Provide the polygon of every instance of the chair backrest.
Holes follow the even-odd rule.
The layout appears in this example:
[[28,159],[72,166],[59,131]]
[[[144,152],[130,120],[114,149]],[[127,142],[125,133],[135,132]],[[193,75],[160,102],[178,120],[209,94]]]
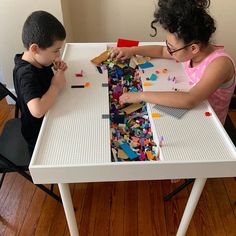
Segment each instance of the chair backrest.
[[9,96],[14,100],[16,104],[15,111],[15,118],[18,118],[19,114],[19,106],[17,98],[14,94],[10,91],[0,82],[0,100],[1,100],[7,96]]
[[236,108],[236,86],[234,92],[234,93],[231,100],[229,107],[229,110],[235,110]]
[[1,100],[7,96],[10,96],[16,103],[17,101],[17,97],[11,92],[0,82],[0,100]]

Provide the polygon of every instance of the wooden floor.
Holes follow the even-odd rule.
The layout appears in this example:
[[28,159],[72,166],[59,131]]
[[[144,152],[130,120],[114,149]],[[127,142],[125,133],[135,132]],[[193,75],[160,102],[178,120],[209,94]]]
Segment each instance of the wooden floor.
[[[180,184],[173,184],[167,181],[140,181],[103,183],[71,184],[70,187],[73,194],[73,199],[80,236],[104,236],[108,235],[113,236],[156,236],[175,235],[183,213],[191,188],[191,186],[185,189],[171,200],[167,202],[163,202],[163,196]],[[63,236],[69,234],[64,212],[62,205],[50,197],[18,174],[7,174],[0,192],[0,236],[7,236],[16,235],[29,236],[33,235],[44,236]],[[204,189],[186,235],[193,236],[227,236],[236,236],[236,181],[232,178],[224,178],[222,179],[212,179],[208,180]],[[13,116],[13,107],[6,105],[5,101],[0,101],[0,131],[5,121]],[[231,114],[236,124],[236,111]]]

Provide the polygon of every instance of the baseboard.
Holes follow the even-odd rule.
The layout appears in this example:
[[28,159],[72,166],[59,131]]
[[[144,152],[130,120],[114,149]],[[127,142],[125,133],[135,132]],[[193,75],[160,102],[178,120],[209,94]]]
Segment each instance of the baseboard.
[[[15,102],[11,97],[7,96],[6,99],[8,104],[10,105],[14,105],[15,103]],[[16,89],[12,89],[8,88],[10,92],[11,92],[15,95],[16,95],[15,90]]]

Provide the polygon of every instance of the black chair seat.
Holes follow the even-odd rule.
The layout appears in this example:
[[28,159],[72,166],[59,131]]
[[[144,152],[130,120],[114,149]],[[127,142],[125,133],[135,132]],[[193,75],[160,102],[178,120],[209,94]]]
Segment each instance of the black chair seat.
[[[19,167],[21,167],[23,171],[24,170],[28,170],[28,168],[30,161],[31,157],[30,157],[26,141],[24,139],[21,133],[21,120],[18,118],[14,119],[12,119],[6,122],[2,133],[0,137],[0,154],[3,156],[7,157],[7,159]],[[10,172],[12,168],[9,168],[9,165],[4,162],[0,160],[0,166],[1,172]],[[18,158],[20,157],[25,157],[23,158]],[[6,170],[9,169],[9,171]]]

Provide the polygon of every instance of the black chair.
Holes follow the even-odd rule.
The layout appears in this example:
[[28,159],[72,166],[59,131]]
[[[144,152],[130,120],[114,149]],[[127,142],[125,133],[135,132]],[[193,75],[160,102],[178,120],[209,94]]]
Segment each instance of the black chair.
[[[29,153],[27,144],[23,137],[21,133],[21,121],[18,117],[19,113],[19,108],[16,96],[9,91],[1,82],[0,85],[0,101],[7,96],[10,96],[16,103],[15,118],[8,120],[4,126],[3,130],[0,136],[0,173],[2,173],[2,176],[0,180],[0,190],[6,173],[13,172],[17,172],[28,180],[33,183],[32,178],[28,173],[29,169],[28,169],[31,158]],[[62,203],[61,198],[53,192],[53,185],[51,185],[51,189],[49,189],[43,185],[39,184],[40,185],[35,185],[47,193],[56,200]]]
[[234,92],[234,93],[229,106],[229,110],[236,110],[236,86]]

